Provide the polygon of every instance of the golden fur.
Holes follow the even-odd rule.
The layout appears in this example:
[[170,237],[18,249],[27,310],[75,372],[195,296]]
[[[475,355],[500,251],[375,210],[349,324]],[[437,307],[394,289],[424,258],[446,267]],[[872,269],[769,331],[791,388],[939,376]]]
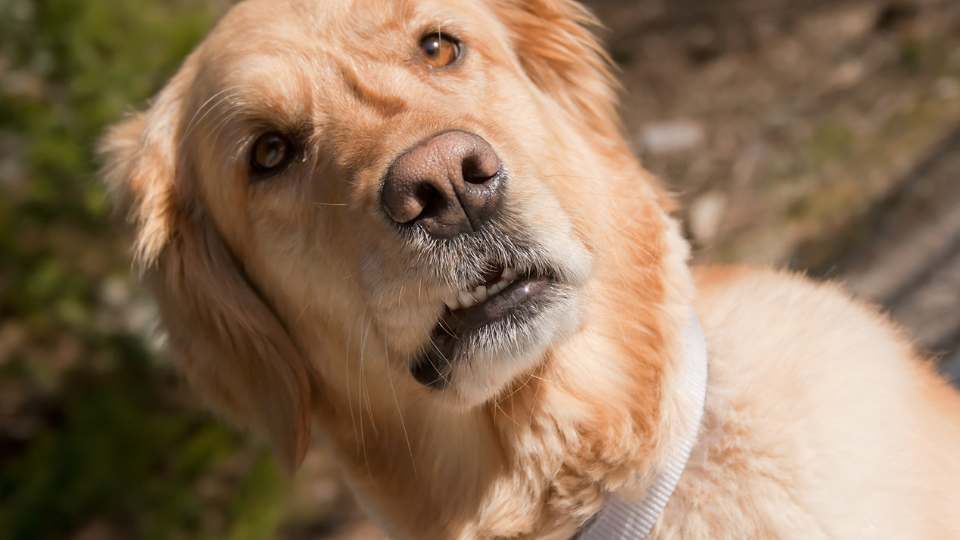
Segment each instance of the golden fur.
[[[296,467],[311,444],[313,428],[328,437],[364,506],[394,537],[415,539],[564,538],[598,510],[607,492],[640,493],[655,474],[686,407],[674,390],[681,328],[693,308],[704,321],[711,355],[710,391],[700,444],[654,535],[658,538],[960,538],[960,515],[953,506],[960,476],[960,398],[924,364],[893,325],[835,289],[788,275],[739,269],[702,269],[694,278],[687,266],[688,249],[669,213],[672,203],[632,156],[620,131],[608,60],[590,30],[596,20],[572,0],[248,0],[232,9],[145,112],[117,125],[104,139],[105,176],[136,227],[135,256],[158,298],[172,348],[197,392],[234,421],[268,435],[285,462]],[[464,365],[452,387],[439,393],[420,386],[409,374],[409,360],[423,345],[443,308],[440,297],[469,260],[418,259],[378,215],[378,182],[395,156],[424,137],[446,129],[472,130],[490,142],[511,171],[506,232],[530,238],[544,264],[556,265],[572,285],[565,309],[546,315],[529,342],[505,360],[494,353]],[[277,178],[254,183],[246,172],[246,148],[264,128],[299,133],[305,142],[304,157]],[[435,73],[417,61],[417,40],[427,31],[456,33],[469,50],[457,67]]]

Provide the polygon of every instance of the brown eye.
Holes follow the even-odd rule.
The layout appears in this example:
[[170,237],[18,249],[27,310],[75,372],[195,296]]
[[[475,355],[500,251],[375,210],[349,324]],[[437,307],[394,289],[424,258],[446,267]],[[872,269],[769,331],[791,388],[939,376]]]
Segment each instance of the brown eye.
[[289,139],[280,133],[272,132],[260,136],[253,145],[251,153],[251,167],[254,172],[260,175],[270,175],[278,173],[289,164],[294,155],[294,149]]
[[452,36],[439,32],[434,32],[425,36],[420,43],[420,48],[428,65],[432,68],[437,69],[447,67],[457,62],[460,58],[462,54],[462,46],[460,42]]

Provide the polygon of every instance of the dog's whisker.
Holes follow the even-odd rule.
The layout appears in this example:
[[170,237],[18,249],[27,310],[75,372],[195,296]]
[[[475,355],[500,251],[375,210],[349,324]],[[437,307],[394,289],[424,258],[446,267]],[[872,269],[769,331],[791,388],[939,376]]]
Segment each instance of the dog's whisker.
[[[210,138],[216,146],[220,144],[220,139],[226,126],[239,117],[240,113],[235,111],[229,111],[222,116],[221,116],[211,133]],[[212,118],[217,118],[216,116]],[[234,159],[236,159],[235,155]]]
[[215,93],[209,98],[198,108],[183,132],[181,143],[181,150],[187,142],[194,129],[203,123],[209,114],[218,107],[223,102],[236,96],[235,92],[242,88],[238,85],[228,86]]
[[520,425],[506,410],[500,403],[497,399],[493,401],[494,406],[502,415],[513,423],[516,427],[520,427]]
[[[449,381],[443,370],[438,367],[433,361],[429,354],[427,356],[427,360],[436,372],[445,385],[449,385]],[[428,340],[434,349],[443,359],[445,363],[444,368],[447,368],[451,364],[450,360],[446,357],[431,336]]]
[[504,399],[508,400],[512,398],[526,388],[534,379],[534,375],[530,372],[525,378],[524,382],[520,385],[516,386]]
[[401,429],[408,452],[414,477],[417,477],[417,465],[403,413],[397,394],[392,374],[393,370],[390,360],[389,347],[385,336],[383,344],[386,358],[386,375],[393,399],[394,403],[399,419]]
[[366,321],[362,339],[360,363],[361,369],[360,386],[361,396],[365,396],[366,405],[366,411],[370,417],[370,421],[374,436],[379,436],[379,432],[374,415],[373,407],[370,400],[370,390],[366,380],[367,373],[366,356],[366,352],[367,338],[369,334],[371,321],[368,318]]
[[344,355],[345,376],[346,380],[345,382],[346,398],[351,424],[352,433],[354,440],[358,439],[363,440],[362,431],[358,431],[356,416],[354,412],[354,401],[352,397],[352,390],[350,362],[352,357],[349,353],[353,346],[353,333],[355,325],[351,323],[348,328],[347,345],[348,354]]
[[365,424],[364,413],[370,414],[369,405],[365,412],[364,401],[364,375],[365,369],[364,362],[366,342],[366,334],[369,320],[365,311],[363,316],[364,328],[361,332],[361,343],[359,351],[359,363],[358,384],[357,388],[358,392],[358,405],[359,409],[358,418],[359,422],[360,443],[364,465],[367,474],[372,477],[372,473],[368,456],[365,429]]

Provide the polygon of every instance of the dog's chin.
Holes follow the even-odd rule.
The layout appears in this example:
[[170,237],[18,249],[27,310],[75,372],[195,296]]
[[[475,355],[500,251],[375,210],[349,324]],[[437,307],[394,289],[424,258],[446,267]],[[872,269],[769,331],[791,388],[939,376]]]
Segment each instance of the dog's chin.
[[579,289],[548,274],[520,274],[506,283],[494,284],[487,295],[472,305],[448,306],[427,343],[409,366],[411,375],[442,403],[458,409],[471,409],[493,400],[519,379],[533,371],[544,359],[548,350],[575,330],[579,321]]

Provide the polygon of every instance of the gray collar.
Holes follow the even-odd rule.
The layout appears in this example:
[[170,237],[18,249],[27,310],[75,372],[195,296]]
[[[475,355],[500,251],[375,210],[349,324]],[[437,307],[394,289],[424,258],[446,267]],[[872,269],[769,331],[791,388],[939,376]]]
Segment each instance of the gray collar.
[[651,486],[640,501],[628,501],[615,494],[610,494],[604,507],[575,536],[576,540],[641,540],[647,538],[655,526],[680,480],[698,438],[705,405],[708,373],[708,358],[705,336],[699,320],[694,313],[684,330],[683,339],[684,346],[678,391],[684,393],[696,410],[693,420],[680,439],[669,443],[668,459]]

